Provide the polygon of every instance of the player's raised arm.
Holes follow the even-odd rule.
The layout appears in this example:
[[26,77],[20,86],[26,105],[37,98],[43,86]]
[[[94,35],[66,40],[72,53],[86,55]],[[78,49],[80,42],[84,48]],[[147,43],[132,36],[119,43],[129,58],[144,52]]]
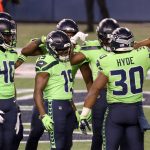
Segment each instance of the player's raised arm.
[[36,56],[41,55],[45,52],[43,52],[41,47],[45,45],[44,44],[45,40],[44,42],[45,39],[43,35],[41,38],[34,39],[29,42],[26,46],[22,48],[21,53],[19,56],[17,61],[15,65],[15,68],[19,67],[20,65],[26,61],[27,56]]
[[85,55],[80,52],[74,53],[73,50],[70,54],[70,59],[71,65],[75,65],[80,63],[84,61],[86,58],[87,57],[83,56]]
[[150,48],[150,38],[148,38],[141,41],[137,42],[134,43],[134,48],[138,48],[142,46],[146,46]]
[[43,54],[40,47],[39,46],[42,42],[41,43],[41,39],[35,39],[33,40],[26,45],[26,46],[22,48],[21,53],[26,56],[34,56]]

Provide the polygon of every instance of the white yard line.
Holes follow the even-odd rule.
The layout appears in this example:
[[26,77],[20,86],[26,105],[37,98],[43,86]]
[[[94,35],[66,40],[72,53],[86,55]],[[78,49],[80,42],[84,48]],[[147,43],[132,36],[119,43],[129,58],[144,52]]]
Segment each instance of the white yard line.
[[18,95],[17,100],[25,100],[32,99],[33,98],[33,94],[30,94],[25,96],[21,96],[19,97]]
[[[81,142],[79,143],[83,142],[85,143],[86,142],[91,142],[93,140],[84,140],[78,139],[80,140],[73,140],[74,144],[76,142]],[[49,143],[49,141],[41,141],[40,139],[39,143]],[[21,141],[22,144],[26,144],[26,141]]]
[[17,94],[27,93],[32,92],[35,90],[33,89],[17,89]]

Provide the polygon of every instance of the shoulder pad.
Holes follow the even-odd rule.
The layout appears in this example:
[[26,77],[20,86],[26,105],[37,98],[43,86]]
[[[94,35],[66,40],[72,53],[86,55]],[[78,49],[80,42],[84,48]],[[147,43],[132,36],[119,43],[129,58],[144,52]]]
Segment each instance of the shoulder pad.
[[89,41],[85,41],[84,45],[87,46],[100,46],[100,42],[97,40],[87,40]]
[[36,65],[36,71],[45,71],[49,69],[58,64],[60,63],[58,61],[46,62],[45,57],[46,59],[46,55],[44,55],[42,56],[37,60]]

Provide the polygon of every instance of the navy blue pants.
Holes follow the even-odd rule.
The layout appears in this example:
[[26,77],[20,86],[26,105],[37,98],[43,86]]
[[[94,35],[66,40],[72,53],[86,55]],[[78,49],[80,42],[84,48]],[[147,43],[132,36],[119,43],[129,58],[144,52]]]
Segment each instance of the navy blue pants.
[[[34,106],[32,111],[31,124],[31,130],[28,138],[27,141],[26,145],[25,150],[37,150],[38,144],[38,142],[40,138],[44,132],[44,128],[40,119],[39,118],[39,113],[36,107],[37,106]],[[45,104],[46,102],[44,103],[45,105],[45,109],[47,110],[47,106],[49,106]]]
[[3,124],[0,124],[0,150],[12,150],[14,140],[16,133],[15,128],[17,117],[17,109],[15,101],[15,99],[13,98],[6,100],[0,100],[0,110],[2,110],[5,114],[4,113],[4,118],[5,120]]
[[[52,112],[54,117],[54,130],[55,132],[50,134],[55,134],[54,139],[51,135],[50,137],[52,145],[54,140],[55,141],[54,144],[55,146],[57,150],[68,150],[71,148],[72,144],[72,134],[73,130],[75,127],[74,120],[76,123],[76,120],[74,112],[70,104],[70,102],[66,101],[59,100],[57,101],[51,101],[49,107],[50,110],[49,113]],[[37,150],[38,142],[44,131],[44,128],[40,119],[39,118],[39,113],[36,107],[34,105],[33,110],[31,124],[31,129],[27,142],[25,150]],[[47,114],[48,112],[48,103],[46,100],[44,104]],[[67,135],[67,137],[64,139],[69,140],[64,143],[63,142],[63,137],[62,139],[59,137],[66,135]],[[67,124],[67,128],[69,130],[64,132],[61,132],[61,131]],[[58,110],[62,108],[66,108],[61,111]],[[57,128],[60,129],[60,132],[59,130],[57,132]],[[60,141],[56,139],[59,138],[60,138]],[[64,121],[66,120],[66,125]],[[64,145],[65,149],[61,147],[63,147]],[[60,120],[57,119],[61,118],[60,119]],[[68,132],[68,135],[66,133]],[[55,148],[51,148],[54,149],[56,149]],[[62,124],[61,122],[62,120]],[[65,118],[66,116],[66,119]]]
[[73,130],[75,129],[76,125],[76,118],[75,113],[71,104],[68,100],[53,100],[48,102],[48,113],[51,117],[52,116],[54,123],[54,131],[49,133],[51,145],[51,150],[70,150],[72,146],[72,140]]
[[108,105],[107,106],[106,97],[106,89],[103,89],[100,93],[100,98],[99,96],[95,104],[92,109],[92,124],[93,134],[92,141],[91,150],[102,150],[102,145],[103,141],[102,136],[102,129],[104,117],[105,112]]
[[124,104],[118,103],[117,104],[113,104],[109,105],[107,112],[106,110],[106,115],[104,120],[104,124],[103,131],[104,150],[118,150],[121,144],[125,137],[126,144],[128,145],[128,146],[127,150],[144,150],[144,132],[142,132],[140,127],[139,120],[140,113],[139,111],[141,108],[141,103],[128,104]]

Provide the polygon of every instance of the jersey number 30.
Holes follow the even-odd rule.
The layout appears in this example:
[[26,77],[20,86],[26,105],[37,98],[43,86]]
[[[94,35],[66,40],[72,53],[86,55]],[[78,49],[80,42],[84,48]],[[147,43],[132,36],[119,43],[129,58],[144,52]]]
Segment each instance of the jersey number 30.
[[[129,79],[129,84],[131,91],[131,93],[135,94],[140,93],[142,92],[142,88],[143,84],[144,76],[143,68],[140,66],[136,67],[130,68],[129,73],[129,75],[127,74],[125,70],[121,69],[123,70],[115,70],[111,71],[111,75],[114,76],[121,76],[121,79],[119,81],[115,81],[115,86],[121,86],[122,88],[122,90],[120,91],[115,91],[114,89],[113,94],[116,95],[126,95],[128,92],[128,84],[126,83],[127,77],[128,75]],[[136,86],[135,74],[137,74],[140,76],[138,77],[140,81],[140,86],[138,89]]]

